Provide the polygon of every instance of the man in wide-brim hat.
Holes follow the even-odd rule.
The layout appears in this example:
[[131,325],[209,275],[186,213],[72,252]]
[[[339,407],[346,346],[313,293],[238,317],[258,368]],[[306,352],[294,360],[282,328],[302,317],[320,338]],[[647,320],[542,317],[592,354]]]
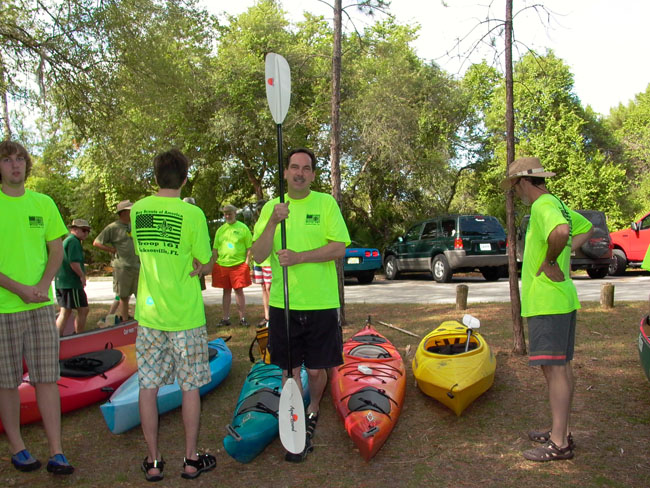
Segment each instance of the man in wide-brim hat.
[[546,188],[546,178],[554,177],[555,173],[545,170],[537,157],[526,157],[515,160],[508,169],[507,177],[501,182],[501,188],[508,190],[512,189],[524,204],[531,206],[530,219],[526,233],[521,278],[522,316],[527,318],[529,333],[529,365],[540,366],[547,382],[552,416],[552,425],[550,429],[528,432],[529,439],[544,445],[523,452],[525,459],[540,462],[573,458],[574,452],[574,442],[569,430],[569,419],[574,387],[574,379],[571,364],[573,357],[575,337],[576,312],[580,307],[575,287],[570,276],[570,262],[571,250],[580,247],[591,235],[591,223],[581,215],[571,210]]

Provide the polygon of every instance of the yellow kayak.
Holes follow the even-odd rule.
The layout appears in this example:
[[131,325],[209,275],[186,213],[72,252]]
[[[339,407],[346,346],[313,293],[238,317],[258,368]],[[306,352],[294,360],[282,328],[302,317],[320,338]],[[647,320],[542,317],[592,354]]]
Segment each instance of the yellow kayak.
[[[484,339],[476,330],[480,325],[477,319],[466,315],[463,321],[470,326],[454,321],[445,321],[421,341],[416,352],[412,367],[418,386],[423,392],[439,401],[451,409],[459,416],[474,400],[491,387],[494,380],[496,360],[490,348]],[[469,346],[467,346],[468,332],[469,336]]]

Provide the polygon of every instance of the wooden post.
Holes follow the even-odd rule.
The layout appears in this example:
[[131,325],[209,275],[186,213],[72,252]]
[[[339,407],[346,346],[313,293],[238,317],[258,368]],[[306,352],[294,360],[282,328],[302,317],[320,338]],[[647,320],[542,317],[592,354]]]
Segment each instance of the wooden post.
[[468,287],[467,285],[461,284],[456,286],[456,310],[467,310]]
[[601,288],[601,292],[600,303],[602,308],[609,309],[614,308],[614,285],[610,282],[602,284]]

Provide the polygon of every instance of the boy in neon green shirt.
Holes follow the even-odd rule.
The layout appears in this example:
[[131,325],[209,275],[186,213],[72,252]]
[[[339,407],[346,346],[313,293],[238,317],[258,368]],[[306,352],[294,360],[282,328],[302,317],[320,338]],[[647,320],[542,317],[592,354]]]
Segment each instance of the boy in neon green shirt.
[[525,205],[531,205],[531,213],[525,246],[521,279],[522,283],[522,316],[528,317],[530,355],[528,364],[540,366],[547,381],[552,415],[552,428],[547,431],[531,431],[528,435],[531,441],[542,442],[543,446],[525,451],[522,455],[528,460],[540,462],[573,458],[574,441],[569,431],[569,419],[574,386],[574,379],[571,364],[574,351],[576,311],[580,306],[575,288],[570,277],[570,251],[579,247],[591,236],[591,224],[579,214],[570,210],[545,188],[545,178],[552,177],[555,173],[545,171],[538,158],[519,158],[508,167],[508,175],[500,185],[507,190],[512,189]]
[[30,379],[34,384],[51,455],[47,465],[47,471],[57,475],[68,475],[74,471],[62,451],[60,417],[60,394],[56,382],[59,378],[59,335],[56,328],[52,300],[51,283],[62,261],[63,249],[61,237],[68,232],[56,206],[50,197],[25,189],[25,181],[33,164],[24,146],[11,141],[2,141],[0,145],[0,250],[0,345],[3,355],[0,365],[0,416],[12,454],[11,461],[15,468],[22,472],[37,470],[42,465],[26,448],[20,432],[20,398],[18,387],[22,381],[24,356],[29,369]]
[[[342,335],[338,311],[340,306],[335,260],[344,257],[346,247],[350,242],[348,231],[336,201],[329,195],[310,190],[310,186],[315,177],[316,158],[309,149],[299,148],[289,152],[285,174],[288,189],[286,203],[279,203],[279,197],[266,203],[255,226],[252,251],[255,262],[262,262],[271,256],[272,278],[269,317],[269,342],[272,352],[271,361],[285,370],[292,368],[294,378],[299,376],[300,366],[304,362],[309,378],[310,403],[307,409],[306,442],[304,451],[300,454],[286,453],[285,460],[300,463],[313,448],[312,440],[318,418],[320,401],[327,383],[327,369],[342,364]],[[288,279],[291,336],[289,347],[285,323],[283,267],[287,267]],[[287,249],[282,249],[279,223],[286,220]],[[287,350],[291,346],[292,364],[288,363]]]
[[131,209],[131,224],[135,248],[141,263],[136,304],[136,319],[139,323],[136,348],[138,366],[139,398],[143,433],[148,447],[148,454],[140,466],[147,481],[160,481],[163,477],[164,461],[158,447],[158,419],[157,396],[159,387],[177,380],[182,392],[182,406],[186,442],[182,478],[194,478],[216,466],[216,458],[208,454],[199,455],[196,451],[200,416],[200,403],[199,388],[210,381],[205,316],[198,275],[209,272],[210,252],[206,218],[200,208],[180,200],[181,187],[187,182],[189,161],[180,151],[173,149],[154,158],[154,173],[160,189],[156,194],[136,202]]

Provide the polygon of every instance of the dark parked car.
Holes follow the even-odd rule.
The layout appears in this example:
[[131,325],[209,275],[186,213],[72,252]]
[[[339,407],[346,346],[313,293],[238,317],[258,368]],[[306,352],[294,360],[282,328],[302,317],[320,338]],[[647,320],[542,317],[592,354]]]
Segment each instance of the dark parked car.
[[375,248],[366,248],[353,241],[346,249],[344,260],[344,277],[356,277],[360,284],[368,284],[373,281],[376,270],[382,267],[382,262],[379,250]]
[[[585,269],[590,278],[597,279],[604,278],[608,273],[612,257],[612,245],[609,232],[606,221],[606,217],[604,213],[600,211],[590,210],[577,210],[577,212],[587,218],[593,225],[594,231],[591,237],[578,249],[572,253],[570,262],[572,270]],[[518,231],[517,239],[517,256],[518,262],[522,260],[525,240],[525,236],[528,226],[530,215],[526,215],[523,219]]]
[[412,227],[385,250],[384,267],[387,279],[396,279],[403,271],[430,271],[437,282],[449,282],[455,272],[464,272],[478,269],[487,281],[494,281],[507,274],[506,236],[503,227],[495,217],[480,215],[446,215],[418,223]]

